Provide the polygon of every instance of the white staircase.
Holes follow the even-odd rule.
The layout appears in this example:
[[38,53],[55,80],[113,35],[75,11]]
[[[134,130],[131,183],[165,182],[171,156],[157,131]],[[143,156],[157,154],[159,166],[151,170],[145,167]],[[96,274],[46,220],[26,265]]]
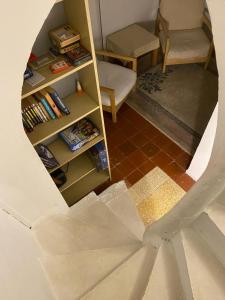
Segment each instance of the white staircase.
[[67,213],[49,216],[41,220],[34,226],[33,231],[40,246],[43,254],[40,260],[56,300],[149,300],[200,300],[225,299],[225,254],[225,208],[219,204],[215,204],[206,210],[187,228],[174,232],[171,238],[160,237],[161,242],[156,245],[142,241],[145,228],[137,212],[131,195],[123,182],[111,187],[99,196],[92,193],[71,208]]

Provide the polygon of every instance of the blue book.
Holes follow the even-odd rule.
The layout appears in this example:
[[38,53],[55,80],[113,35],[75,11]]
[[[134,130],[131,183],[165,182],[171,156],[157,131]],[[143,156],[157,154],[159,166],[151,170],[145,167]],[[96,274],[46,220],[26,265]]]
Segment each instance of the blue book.
[[69,147],[71,151],[75,151],[79,149],[85,144],[93,139],[99,135],[99,131],[89,119],[84,118],[72,126],[59,133],[59,135]]
[[68,109],[59,96],[57,92],[53,89],[49,87],[48,86],[47,90],[51,97],[55,103],[59,110],[67,115],[71,114],[70,113],[69,109]]

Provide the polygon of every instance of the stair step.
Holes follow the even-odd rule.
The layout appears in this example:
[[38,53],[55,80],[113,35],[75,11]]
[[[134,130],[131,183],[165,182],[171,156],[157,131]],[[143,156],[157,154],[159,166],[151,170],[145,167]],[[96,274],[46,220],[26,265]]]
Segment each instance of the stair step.
[[99,200],[98,197],[95,193],[96,192],[92,192],[89,194],[80,201],[75,204],[69,208],[71,214],[72,213],[74,215],[78,213],[82,213],[85,209],[91,206],[91,205]]
[[143,235],[145,231],[145,226],[139,215],[136,207],[133,200],[132,201],[131,195],[126,186],[123,182],[119,182],[121,183],[116,184],[111,187],[110,191],[99,196],[99,198],[118,218],[122,222],[139,240],[143,241]]
[[216,298],[218,300],[223,300],[225,293],[225,271],[222,265],[211,252],[207,247],[203,240],[199,237],[193,229],[188,228],[181,232],[182,240],[186,258],[194,299],[198,299],[211,300]]
[[145,288],[147,284],[154,261],[156,250],[152,248],[145,246],[138,251],[131,257],[113,272],[91,291],[81,298],[83,300],[98,300],[102,299],[107,300],[137,300],[142,298]]
[[138,242],[137,238],[130,232],[108,208],[102,203],[99,201],[94,203],[90,206],[88,206],[79,213],[71,211],[66,215],[58,214],[44,219],[33,228],[37,239],[42,249],[46,255],[64,255],[73,253],[80,250],[91,250],[105,248],[113,248],[113,247],[130,245]]
[[143,300],[147,300],[152,299],[156,300],[159,299],[167,300],[184,299],[183,292],[180,280],[176,262],[174,252],[172,246],[170,242],[163,242],[158,252],[150,277],[149,282],[144,295]]
[[93,250],[81,251],[71,255],[44,257],[41,261],[46,272],[50,283],[58,300],[71,300],[80,299],[84,294],[93,289],[95,285],[102,280],[118,267],[122,263],[137,251],[140,246],[139,244],[135,245],[107,249]]
[[202,213],[200,217],[197,219],[193,225],[196,230],[200,235],[206,242],[214,254],[220,261],[223,265],[225,268],[225,234],[225,208],[223,205],[217,204],[213,204],[213,206],[209,209],[208,209],[207,213]]

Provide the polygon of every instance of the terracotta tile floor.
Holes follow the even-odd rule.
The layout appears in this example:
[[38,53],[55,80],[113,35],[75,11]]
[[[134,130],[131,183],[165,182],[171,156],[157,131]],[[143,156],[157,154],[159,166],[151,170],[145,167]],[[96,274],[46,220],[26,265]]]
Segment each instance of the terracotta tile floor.
[[111,120],[111,115],[108,113],[104,113],[105,122],[112,173],[112,182],[105,184],[95,191],[99,193],[111,184],[124,179],[128,186],[131,186],[144,176],[150,171],[157,166],[159,167],[181,186],[185,191],[189,190],[195,182],[187,175],[185,173],[191,161],[191,157],[166,136],[157,129],[138,114],[126,104],[124,104],[118,114],[118,122],[114,124]]

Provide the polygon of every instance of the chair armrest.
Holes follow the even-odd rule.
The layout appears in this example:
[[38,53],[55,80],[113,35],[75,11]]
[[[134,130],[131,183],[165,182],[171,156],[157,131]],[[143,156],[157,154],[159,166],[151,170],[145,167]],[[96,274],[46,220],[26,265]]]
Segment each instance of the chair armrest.
[[100,89],[101,91],[106,93],[110,96],[115,96],[115,90],[107,87],[101,86],[100,85]]
[[102,50],[96,50],[96,55],[107,57],[115,58],[118,59],[123,60],[129,62],[133,63],[132,64],[132,70],[136,72],[137,70],[137,59],[134,57],[127,56],[123,55],[108,51]]
[[109,95],[107,96],[109,96],[112,109],[113,110],[117,109],[116,108],[116,101],[115,94],[115,90],[107,87],[101,86],[100,87],[100,91],[105,93]]
[[166,38],[169,39],[169,26],[168,22],[164,19],[160,13],[159,11],[158,13],[158,21],[161,26]]

